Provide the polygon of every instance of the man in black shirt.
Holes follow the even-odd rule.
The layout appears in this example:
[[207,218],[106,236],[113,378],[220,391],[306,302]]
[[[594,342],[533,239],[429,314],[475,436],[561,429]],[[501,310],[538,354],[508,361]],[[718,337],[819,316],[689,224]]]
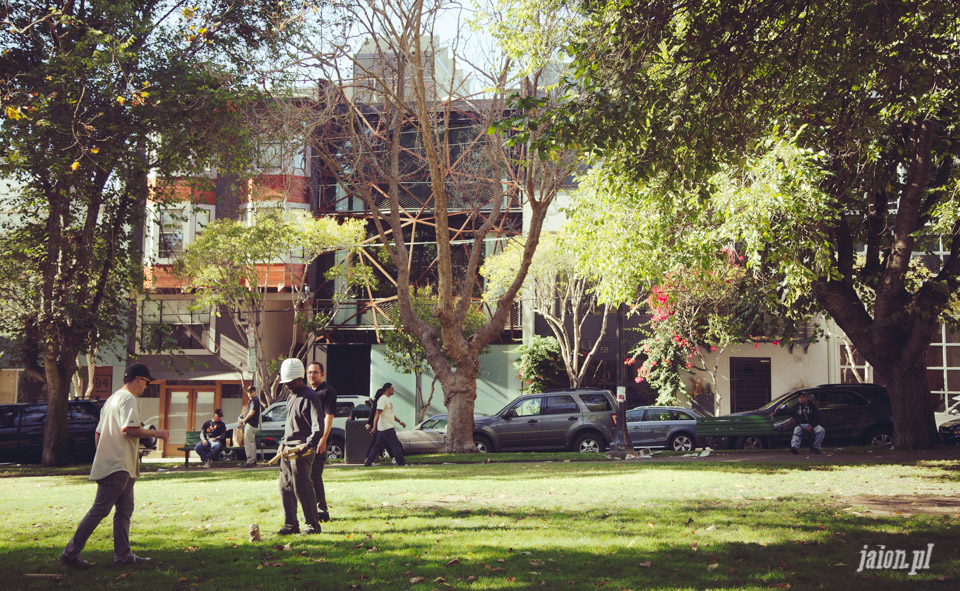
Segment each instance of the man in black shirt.
[[325,382],[325,373],[323,364],[318,362],[311,362],[307,367],[307,378],[310,386],[317,393],[320,403],[320,413],[323,420],[323,434],[317,449],[317,455],[314,460],[311,477],[313,482],[318,506],[318,517],[321,522],[326,522],[330,520],[322,477],[324,467],[327,457],[327,443],[332,431],[333,420],[335,416],[337,395],[335,389]]
[[238,424],[239,428],[243,429],[244,447],[245,448],[246,460],[244,467],[256,467],[256,433],[259,426],[261,407],[256,388],[251,385],[247,389],[248,402],[246,408],[246,414],[240,417]]
[[212,461],[217,460],[221,451],[225,445],[227,434],[226,426],[222,420],[223,412],[219,408],[214,411],[213,418],[205,422],[200,431],[200,440],[196,445],[195,450],[203,462],[203,468],[210,468]]
[[279,484],[284,513],[284,525],[277,533],[281,535],[300,533],[297,511],[298,500],[307,526],[302,534],[315,534],[321,531],[317,513],[317,503],[311,476],[316,449],[322,436],[320,412],[320,403],[316,394],[306,383],[303,363],[298,358],[284,360],[280,372],[280,381],[288,390],[286,421],[283,441],[277,453],[282,454]]

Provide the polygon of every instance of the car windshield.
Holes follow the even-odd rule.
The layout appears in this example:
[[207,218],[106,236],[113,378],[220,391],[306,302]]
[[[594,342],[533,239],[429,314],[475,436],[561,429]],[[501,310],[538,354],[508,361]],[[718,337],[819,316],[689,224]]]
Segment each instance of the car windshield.
[[794,392],[790,392],[783,395],[761,407],[758,411],[769,412],[774,410],[784,403],[788,398],[794,394]]

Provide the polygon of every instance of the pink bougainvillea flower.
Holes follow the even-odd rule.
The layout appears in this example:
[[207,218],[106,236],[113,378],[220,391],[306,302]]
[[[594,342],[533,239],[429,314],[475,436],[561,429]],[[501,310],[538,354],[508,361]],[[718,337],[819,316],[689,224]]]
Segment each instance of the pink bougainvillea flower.
[[644,380],[645,379],[641,377],[637,377],[636,379],[635,377],[635,382],[638,383],[638,384],[643,382]]
[[715,352],[717,349],[715,346],[711,346],[710,349],[711,352]]
[[759,342],[755,342],[754,346],[755,350],[757,348],[759,348]]
[[774,345],[777,346],[780,344],[780,340],[778,339],[773,342]]
[[635,362],[635,358],[631,357],[629,357],[625,359],[624,364],[630,366],[628,365],[633,365]]

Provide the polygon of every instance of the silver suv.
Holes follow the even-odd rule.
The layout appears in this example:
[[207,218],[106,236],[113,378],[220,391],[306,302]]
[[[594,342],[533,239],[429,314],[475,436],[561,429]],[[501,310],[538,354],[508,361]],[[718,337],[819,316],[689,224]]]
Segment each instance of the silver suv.
[[521,396],[492,416],[475,419],[474,438],[480,451],[512,451],[566,449],[581,452],[603,452],[613,438],[616,410],[614,399],[610,391],[584,388],[555,390]]

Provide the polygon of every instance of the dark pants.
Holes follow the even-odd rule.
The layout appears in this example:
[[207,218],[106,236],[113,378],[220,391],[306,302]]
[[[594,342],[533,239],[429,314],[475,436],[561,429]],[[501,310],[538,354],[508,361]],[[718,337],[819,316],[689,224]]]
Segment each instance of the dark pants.
[[314,457],[311,473],[311,478],[317,503],[317,509],[320,514],[328,513],[328,509],[325,497],[325,491],[322,476],[325,463],[327,459],[327,452]]
[[317,512],[317,503],[312,479],[311,479],[314,455],[292,460],[282,459],[280,463],[281,468],[279,481],[281,497],[284,514],[284,525],[293,528],[299,528],[297,516],[297,506],[298,500],[302,510],[305,523],[309,526],[320,529]]
[[130,557],[129,533],[130,521],[134,508],[134,480],[127,471],[117,471],[97,481],[98,486],[96,496],[92,507],[80,522],[74,535],[62,553],[69,558],[75,558],[79,556],[90,536],[102,520],[115,508],[113,523],[114,555],[115,562]]
[[372,465],[377,456],[380,454],[380,450],[386,447],[390,453],[391,457],[395,459],[397,464],[401,466],[405,465],[405,461],[401,444],[396,434],[396,430],[392,428],[385,430],[378,430],[374,441],[369,451],[365,463],[366,467]]

